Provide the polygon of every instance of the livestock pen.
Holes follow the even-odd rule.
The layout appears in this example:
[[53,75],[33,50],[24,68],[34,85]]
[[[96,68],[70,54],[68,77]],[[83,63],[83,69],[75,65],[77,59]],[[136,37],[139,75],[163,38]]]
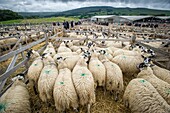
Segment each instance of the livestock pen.
[[[48,42],[52,42],[55,48],[58,48],[61,41],[76,40],[80,42],[82,41],[86,42],[91,41],[95,43],[97,45],[101,45],[97,42],[106,41],[111,41],[128,42],[132,39],[128,38],[129,33],[127,32],[129,28],[125,28],[124,32],[116,32],[111,27],[105,28],[107,27],[93,25],[93,26],[96,31],[109,33],[107,34],[110,36],[116,36],[119,38],[117,39],[111,39],[113,38],[107,39],[93,39],[89,38],[89,34],[93,31],[88,30],[88,29],[93,27],[87,24],[83,25],[77,26],[72,30],[65,30],[58,28],[57,29],[55,33],[54,29],[49,28],[45,29],[40,29],[40,31],[34,31],[37,32],[44,32],[44,33],[41,38],[36,38],[28,43],[26,43],[22,45],[22,41],[21,38],[17,38],[17,42],[13,44],[13,47],[9,49],[7,53],[2,54],[0,57],[1,74],[0,79],[0,89],[1,93],[0,96],[2,96],[5,91],[12,85],[10,79],[18,73],[24,73],[27,78],[27,71],[32,61],[27,55],[28,50],[32,48],[32,49],[37,50],[41,55],[42,51],[47,47]],[[130,110],[124,106],[124,104],[122,98],[116,102],[111,94],[108,91],[104,96],[103,92],[101,88],[97,88],[96,93],[96,103],[92,106],[91,111],[93,113],[110,113],[114,112],[117,113],[130,113]],[[154,63],[156,63],[160,66],[165,68],[170,69],[170,55],[168,51],[169,50],[163,51],[159,49],[161,48],[156,48],[146,44],[146,42],[159,42],[166,41],[166,39],[146,40],[141,39],[137,39],[136,42],[146,47],[154,50],[158,56],[154,59],[153,58]],[[31,109],[33,113],[41,112],[44,113],[52,113],[56,112],[55,106],[53,101],[48,102],[51,104],[46,104],[41,101],[38,95],[35,94],[33,89],[29,83],[27,85],[30,95]],[[70,32],[83,33],[84,33],[83,38],[76,38],[66,37],[68,32],[69,34]],[[124,82],[125,88],[131,79],[132,80],[135,77],[124,76]],[[80,113],[84,113],[86,111],[85,107],[80,107],[79,111]],[[22,37],[19,35],[15,36],[13,36],[0,39],[1,40],[9,39],[13,37]],[[119,31],[123,29],[119,26],[115,28]],[[33,32],[29,33],[25,33],[24,35],[28,35],[32,33]],[[147,36],[146,37],[151,34],[147,33],[146,32]],[[140,35],[141,34],[136,32],[136,34]],[[53,31],[53,32],[49,34],[50,31]],[[145,33],[141,33],[142,36]],[[27,83],[28,81],[29,80],[24,81]],[[121,98],[123,94],[124,93],[121,94]]]

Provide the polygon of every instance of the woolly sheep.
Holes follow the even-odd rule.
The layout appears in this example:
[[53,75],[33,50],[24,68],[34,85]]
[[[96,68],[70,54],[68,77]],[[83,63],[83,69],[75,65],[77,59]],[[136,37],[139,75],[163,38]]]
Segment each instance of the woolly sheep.
[[121,69],[123,73],[124,74],[132,76],[133,75],[134,76],[138,74],[139,70],[136,66],[141,63],[143,62],[143,58],[142,57],[134,56],[119,55],[115,57],[112,59],[112,62],[117,64]]
[[169,105],[170,103],[170,84],[169,84],[166,82],[156,77],[153,73],[152,69],[149,67],[147,67],[142,70],[141,71],[137,76],[138,78],[142,78],[146,80],[152,84],[162,97],[166,100]]
[[170,111],[170,107],[167,103],[160,95],[152,85],[152,84],[144,79],[138,78],[136,79],[131,80],[126,88],[125,92],[123,96],[123,99],[125,103],[126,107],[128,107],[130,108],[132,113],[169,113]]
[[95,88],[98,86],[103,86],[104,89],[105,87],[105,83],[106,75],[106,71],[104,66],[98,58],[99,53],[98,53],[95,51],[94,51],[91,56],[89,63],[89,69],[91,72],[93,76],[95,83]]
[[[29,80],[33,82],[34,88],[37,87],[38,80],[43,67],[43,64],[42,57],[40,57],[39,53],[33,50],[32,52],[34,56],[35,55],[37,54],[38,57],[36,58],[35,59],[32,63],[28,70],[28,71],[27,75]],[[35,88],[34,90],[36,90]],[[36,91],[35,92],[36,94]]]
[[75,88],[80,102],[80,105],[85,106],[83,105],[87,105],[88,107],[87,109],[88,113],[90,113],[90,108],[93,103],[95,103],[95,94],[94,81],[92,73],[88,70],[87,65],[85,58],[81,57],[74,68],[72,72],[72,77]]
[[73,45],[72,41],[67,41],[66,45],[74,52],[75,52],[82,48],[83,49],[89,50],[88,49],[88,47],[86,46],[77,46]]
[[44,55],[44,53],[48,53],[53,57],[56,53],[55,49],[54,48],[54,47],[51,42],[49,42],[46,48],[43,53]]
[[67,57],[63,58],[65,57],[57,57],[55,60],[54,58],[55,62],[58,62],[58,60],[63,59],[65,59],[66,65],[67,63],[67,68],[71,70],[72,71],[76,64],[79,59],[79,56],[71,56]]
[[55,59],[59,57],[64,57],[75,56],[79,55],[75,52],[63,52],[61,53],[57,53],[56,56],[55,54],[53,58]]
[[123,55],[134,56],[141,56],[141,54],[142,54],[140,49],[136,48],[132,50],[132,51],[120,49],[114,52],[113,55],[114,57],[119,55]]
[[111,92],[114,93],[115,101],[117,101],[120,93],[122,93],[124,89],[123,79],[123,75],[121,70],[120,67],[116,64],[108,60],[106,56],[102,55],[100,55],[99,58],[104,65],[106,69],[106,89]]
[[43,59],[44,67],[41,72],[40,77],[39,75],[38,85],[38,89],[40,98],[43,102],[47,102],[47,98],[49,101],[52,97],[54,84],[56,79],[58,75],[58,71],[56,67],[56,64],[53,58],[48,54],[46,55],[45,55]]
[[29,93],[26,87],[26,83],[25,85],[24,80],[23,74],[19,74],[11,80],[15,81],[14,82],[10,88],[1,96],[0,101],[0,112],[3,113],[31,113],[30,103],[29,99],[30,99]]
[[72,80],[70,68],[69,70],[67,67],[66,61],[62,60],[61,62],[62,58],[58,63],[59,74],[55,82],[53,94],[55,103],[56,109],[61,112],[61,111],[65,111],[71,107],[75,109],[75,111],[78,107],[78,99]]
[[170,71],[166,69],[160,67],[156,65],[155,65],[151,67],[153,71],[153,74],[157,76],[159,78],[170,84]]
[[66,46],[64,42],[62,42],[59,47],[57,52],[59,53],[66,52],[72,52],[70,48],[66,47]]

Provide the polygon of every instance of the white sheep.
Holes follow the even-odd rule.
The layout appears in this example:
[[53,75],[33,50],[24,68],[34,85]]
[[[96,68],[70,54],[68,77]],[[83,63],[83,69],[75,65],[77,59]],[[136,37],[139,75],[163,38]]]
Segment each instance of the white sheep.
[[54,55],[53,59],[55,59],[59,57],[64,57],[77,56],[79,54],[75,52],[61,52],[63,53],[58,53],[55,55]]
[[44,53],[48,53],[53,57],[56,53],[55,49],[54,48],[54,47],[51,42],[49,42],[46,48],[43,53],[44,55]]
[[141,56],[142,54],[140,49],[138,48],[133,49],[132,51],[128,50],[124,50],[122,49],[116,50],[113,54],[114,57],[119,55],[123,55],[134,56]]
[[167,103],[160,95],[152,85],[151,83],[145,80],[145,79],[138,78],[136,79],[131,80],[126,88],[125,92],[123,96],[123,99],[125,103],[126,107],[129,107],[132,113],[169,113],[170,111],[170,107]]
[[65,61],[67,64],[67,68],[71,70],[72,71],[79,59],[79,56],[72,56],[68,57],[64,57],[66,58],[60,57],[59,58],[65,59]]
[[29,98],[30,100],[30,96],[28,91],[26,87],[26,83],[25,85],[24,80],[23,74],[19,74],[11,80],[15,81],[14,82],[10,88],[1,96],[0,101],[0,112],[3,113],[31,113],[30,103]]
[[94,51],[91,56],[89,63],[89,69],[91,72],[93,76],[95,83],[95,88],[98,86],[102,86],[105,90],[105,84],[106,76],[106,72],[105,67],[99,59],[98,60],[99,53],[98,53],[95,51]]
[[87,105],[88,107],[87,109],[88,113],[90,113],[90,108],[93,103],[95,103],[95,94],[94,81],[92,73],[88,70],[87,65],[85,58],[86,57],[81,57],[74,68],[72,72],[72,77],[75,88],[80,102],[80,105],[85,106],[83,105]]
[[70,69],[67,68],[67,62],[62,59],[60,59],[58,63],[59,74],[55,82],[53,94],[56,108],[59,112],[64,111],[65,111],[70,108],[72,107],[73,108],[76,110],[78,107],[78,99],[72,80],[72,78]]
[[48,53],[47,55],[45,55],[43,59],[44,67],[41,72],[40,77],[39,75],[38,85],[38,89],[40,98],[43,102],[47,102],[48,99],[49,101],[52,97],[54,84],[56,79],[58,75],[58,72],[55,61],[54,60]]
[[59,53],[66,52],[72,52],[70,48],[66,47],[66,46],[64,42],[62,42],[59,47],[57,52]]
[[100,55],[99,58],[104,65],[106,70],[106,89],[112,93],[114,94],[115,100],[116,102],[119,98],[119,94],[123,92],[124,88],[123,79],[123,75],[121,70],[119,66],[116,64],[108,60],[106,56],[102,55]]
[[[32,49],[33,56],[39,56],[37,57],[36,57],[30,66],[27,73],[28,78],[32,83],[33,81],[34,88],[36,88],[36,89],[33,90],[36,90],[37,89],[37,86],[38,80],[43,67],[43,63],[42,58],[39,54],[39,53],[33,50]],[[35,92],[36,94],[36,91]]]
[[146,80],[152,84],[159,93],[165,100],[165,102],[166,100],[169,105],[170,103],[170,84],[169,84],[166,82],[158,78],[153,74],[153,70],[149,67],[145,67],[145,69],[144,67],[142,71],[141,69],[141,71],[137,76],[138,78],[142,78]]
[[123,55],[119,55],[115,57],[112,59],[112,62],[116,63],[121,69],[123,73],[123,74],[133,76],[131,75],[136,76],[138,74],[139,70],[136,66],[141,63],[143,62],[143,58],[139,56],[140,57],[136,56],[129,56]]
[[170,71],[166,69],[160,67],[156,65],[155,65],[151,67],[153,71],[153,74],[157,76],[159,78],[170,84]]

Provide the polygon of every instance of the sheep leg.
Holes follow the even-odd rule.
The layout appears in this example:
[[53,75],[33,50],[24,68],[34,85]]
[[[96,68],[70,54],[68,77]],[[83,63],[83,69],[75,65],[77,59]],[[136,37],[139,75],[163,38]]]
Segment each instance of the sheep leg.
[[129,104],[127,100],[125,100],[124,103],[125,107],[129,108]]
[[46,94],[43,92],[39,94],[40,98],[43,102],[46,102],[47,101]]
[[117,103],[118,99],[118,96],[119,94],[116,90],[115,95],[115,100]]
[[39,94],[38,93],[36,89],[36,86],[34,84],[33,87],[35,95]]
[[106,93],[106,85],[103,80],[104,85],[103,86],[104,96]]
[[91,105],[89,103],[87,106],[87,113],[91,113],[90,112]]
[[47,99],[49,99],[50,101],[51,97],[50,92],[49,90],[47,93]]
[[73,109],[75,112],[76,113],[80,112],[79,111],[77,108],[73,108]]
[[104,95],[106,95],[106,89],[104,85],[103,87]]
[[33,80],[33,87],[35,95],[39,94],[38,93],[36,85],[36,84]]

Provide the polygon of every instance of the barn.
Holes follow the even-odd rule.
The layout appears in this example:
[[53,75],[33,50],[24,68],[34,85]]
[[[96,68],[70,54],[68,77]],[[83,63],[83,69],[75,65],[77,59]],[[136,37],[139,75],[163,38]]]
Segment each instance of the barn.
[[140,22],[151,23],[149,22],[156,23],[163,23],[161,22],[169,23],[170,21],[170,16],[124,16],[108,15],[103,15],[101,16],[93,16],[91,19],[92,22],[103,23],[123,23],[132,22],[130,23]]

